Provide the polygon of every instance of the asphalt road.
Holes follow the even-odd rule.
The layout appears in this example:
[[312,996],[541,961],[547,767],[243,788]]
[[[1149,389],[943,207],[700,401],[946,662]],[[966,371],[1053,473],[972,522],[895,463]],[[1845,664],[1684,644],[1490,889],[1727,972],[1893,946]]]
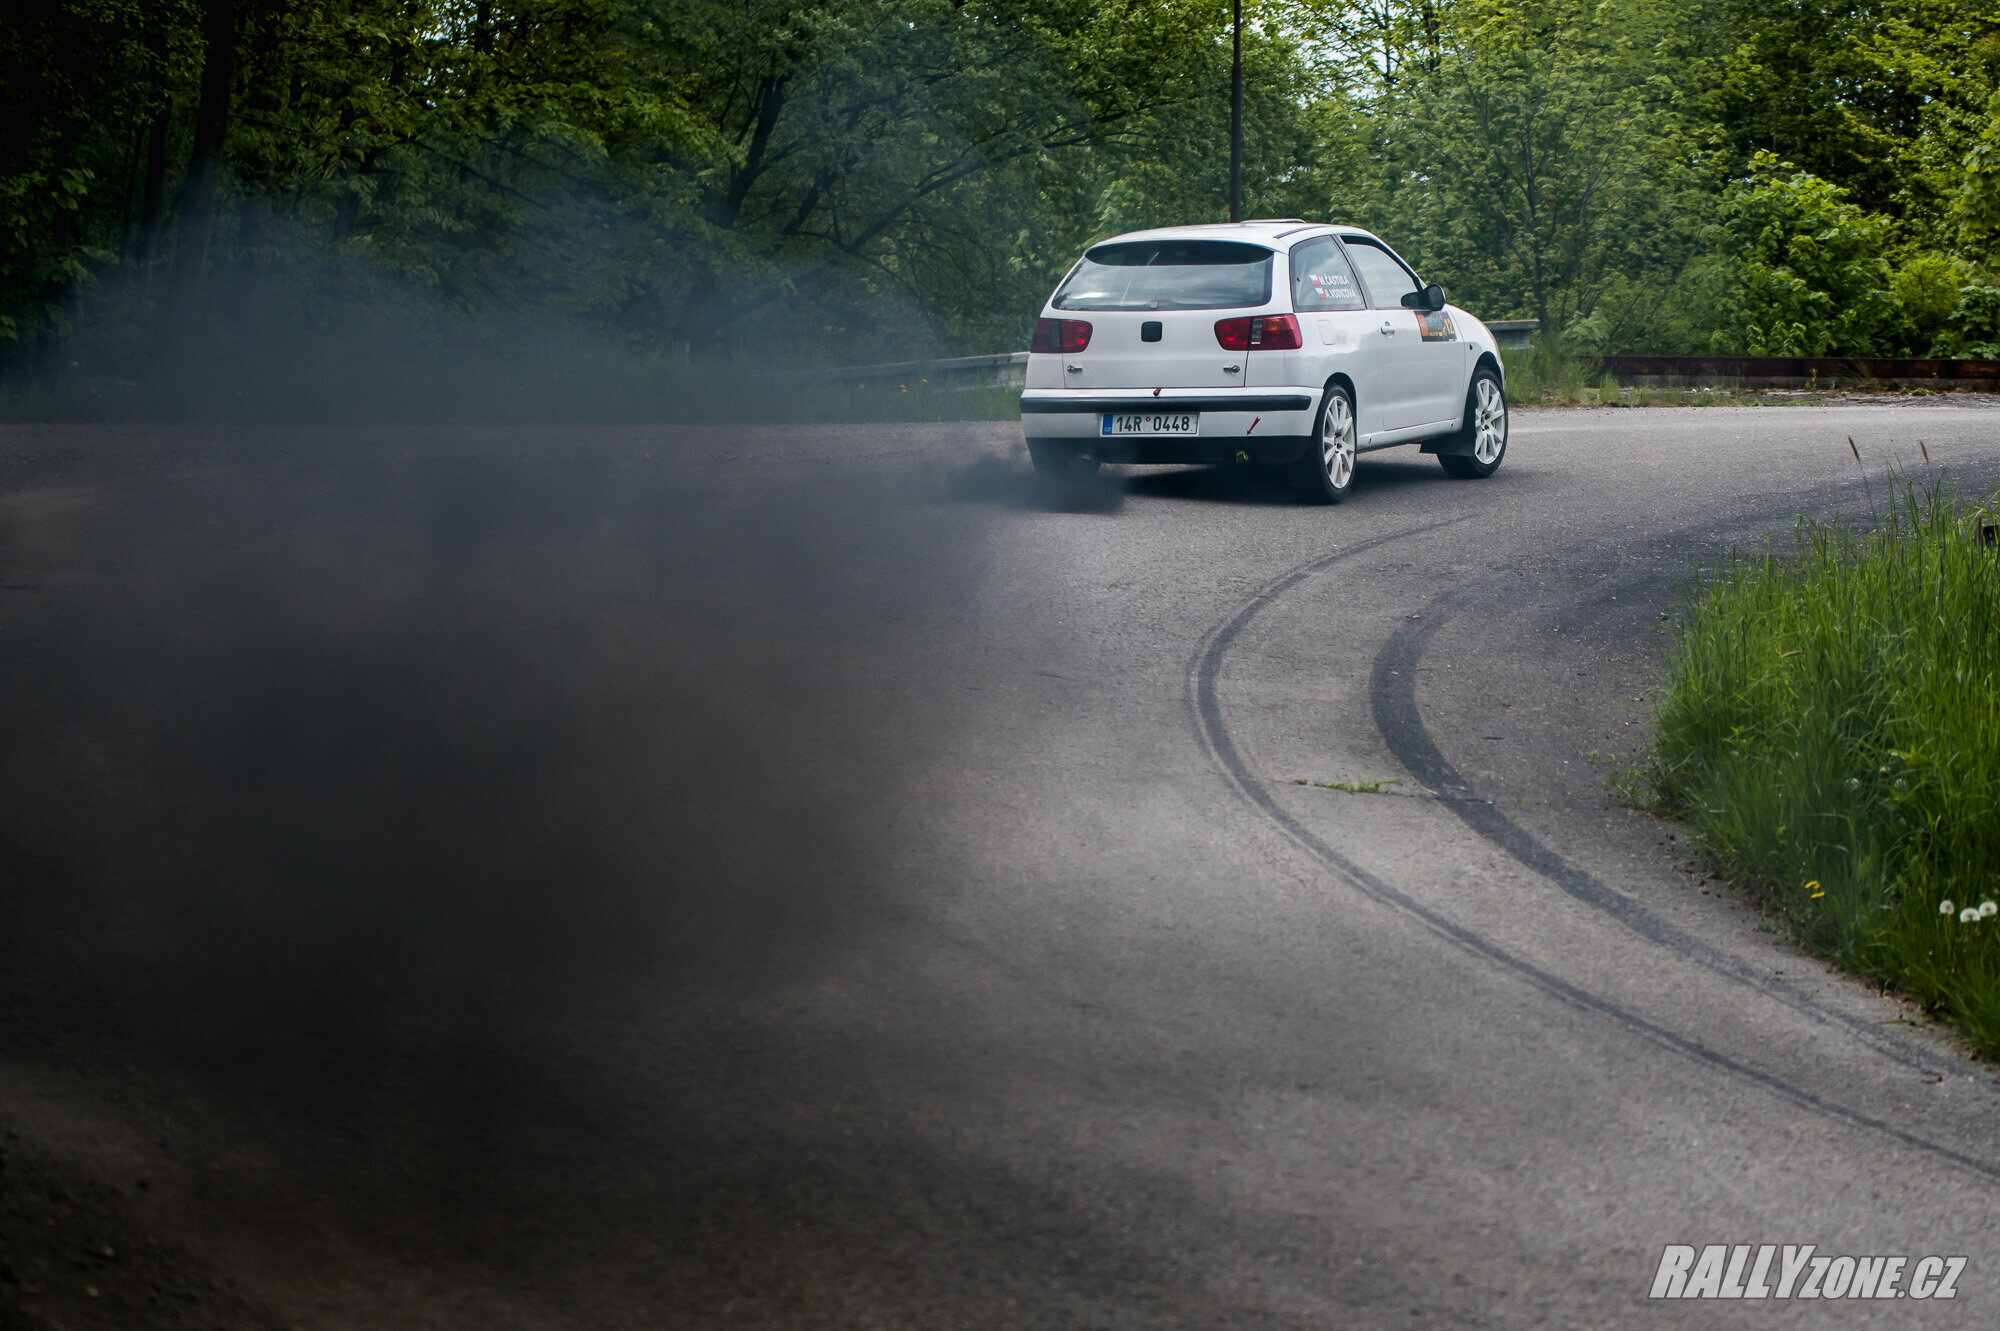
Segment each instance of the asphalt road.
[[[2000,1324],[2000,1085],[1898,1006],[1792,951],[1722,885],[1689,872],[1673,829],[1613,802],[1605,778],[1643,750],[1666,625],[1694,571],[1812,517],[1859,517],[1888,500],[1888,468],[1983,489],[2000,480],[2000,407],[1938,404],[1518,413],[1508,463],[1491,481],[1457,482],[1408,449],[1364,458],[1348,504],[1300,508],[1252,474],[1136,470],[1054,497],[1027,476],[1014,427],[0,429],[0,855],[1,1308],[21,1326],[1246,1327]],[[1815,1243],[1822,1254],[1967,1256],[1953,1301],[1646,1304],[1666,1243]]]

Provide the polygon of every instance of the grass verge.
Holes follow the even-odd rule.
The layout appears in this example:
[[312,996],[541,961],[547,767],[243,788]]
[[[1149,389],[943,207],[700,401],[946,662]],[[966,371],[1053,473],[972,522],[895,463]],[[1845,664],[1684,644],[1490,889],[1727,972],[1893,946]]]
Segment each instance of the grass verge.
[[1997,500],[1973,509],[1941,482],[1925,494],[1905,485],[1883,521],[1865,533],[1801,521],[1793,551],[1732,559],[1694,599],[1669,655],[1670,682],[1658,716],[1653,792],[1658,809],[1685,819],[1700,848],[1790,922],[1805,943],[1863,976],[1898,989],[1959,1030],[1984,1055],[2000,1058],[2000,909],[1989,903],[2000,899],[2000,548],[1992,544]]

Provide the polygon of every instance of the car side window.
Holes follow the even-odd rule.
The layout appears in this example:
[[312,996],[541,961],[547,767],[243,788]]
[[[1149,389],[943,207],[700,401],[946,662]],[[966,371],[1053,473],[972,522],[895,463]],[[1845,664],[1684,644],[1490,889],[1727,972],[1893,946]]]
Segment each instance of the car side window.
[[1359,311],[1367,305],[1349,265],[1333,236],[1322,236],[1302,242],[1291,250],[1290,263],[1295,310],[1302,313],[1318,310]]
[[1344,246],[1359,273],[1372,305],[1377,308],[1400,308],[1402,295],[1422,289],[1414,275],[1398,260],[1385,249],[1370,241],[1355,237],[1345,237]]

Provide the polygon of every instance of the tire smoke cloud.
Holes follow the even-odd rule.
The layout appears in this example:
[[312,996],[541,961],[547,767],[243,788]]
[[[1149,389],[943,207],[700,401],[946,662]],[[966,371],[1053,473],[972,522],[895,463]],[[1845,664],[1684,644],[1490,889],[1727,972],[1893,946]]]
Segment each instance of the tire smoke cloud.
[[868,932],[884,907],[881,869],[917,820],[913,776],[948,717],[926,689],[927,645],[977,587],[979,538],[963,507],[915,506],[851,477],[718,459],[702,431],[448,428],[359,431],[277,426],[125,431],[86,456],[16,438],[17,485],[0,502],[3,638],[0,759],[0,993],[5,1041],[20,1050],[111,1046],[227,1081],[293,1080],[334,1099],[395,1063],[443,1079],[531,1028],[553,1028],[632,1001],[694,1013],[704,999],[801,981]]

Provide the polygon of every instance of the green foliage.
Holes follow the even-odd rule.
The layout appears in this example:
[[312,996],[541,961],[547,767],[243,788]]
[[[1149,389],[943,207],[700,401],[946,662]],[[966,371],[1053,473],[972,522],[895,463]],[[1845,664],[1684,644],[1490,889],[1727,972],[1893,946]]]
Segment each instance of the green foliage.
[[162,112],[162,87],[188,72],[189,6],[181,0],[146,5],[134,0],[24,0],[0,18],[0,157],[0,321],[0,336],[17,337],[51,319],[67,322],[73,312],[60,300],[133,245],[142,192],[134,171],[145,131]]
[[1617,280],[1668,281],[1693,249],[1695,234],[1685,218],[1698,207],[1703,174],[1690,121],[1657,81],[1659,54],[1686,16],[1655,0],[1612,0],[1597,6],[1558,0],[1465,0],[1441,13],[1434,53],[1392,91],[1401,109],[1385,144],[1394,167],[1371,218],[1431,267],[1449,271],[1462,297],[1491,315],[1529,314],[1556,331],[1589,319]]
[[1963,181],[1953,202],[1959,240],[1968,252],[1990,261],[2000,256],[2000,92],[1996,92],[1986,107],[1986,113],[1965,155]]
[[1891,275],[1890,295],[1898,313],[1891,339],[1892,344],[1908,347],[1924,347],[1932,355],[1963,354],[1963,347],[1951,324],[1965,302],[1964,290],[1971,278],[1971,269],[1954,255],[1920,250],[1906,259]]
[[1970,513],[1942,486],[1921,497],[1907,489],[1877,531],[1863,535],[1802,522],[1790,559],[1769,555],[1732,561],[1694,601],[1669,658],[1671,682],[1658,716],[1656,788],[1664,805],[1686,816],[1709,854],[1762,891],[1813,943],[1858,971],[1900,987],[1949,1019],[1989,1053],[2000,1053],[2000,919],[1968,923],[1941,913],[2000,896],[2000,552],[1980,531],[1994,521],[1991,508]]
[[1756,355],[1868,354],[1877,350],[1879,334],[1896,312],[1886,249],[1890,230],[1888,220],[1847,202],[1845,191],[1761,151],[1753,157],[1748,179],[1733,185],[1725,199],[1722,228],[1724,254],[1736,262],[1727,322],[1711,335],[1714,350]]
[[1747,56],[1746,77],[1729,80],[1719,91],[1720,122],[1735,150],[1744,157],[1761,148],[1847,190],[1857,206],[1893,217],[1921,235],[1938,226],[1954,195],[1969,130],[1993,91],[1996,15],[1988,0],[1897,0],[1884,4],[1797,4],[1790,0],[1738,0],[1730,29]]
[[1717,254],[1722,280],[1704,293],[1711,313],[1708,349],[1733,355],[1979,355],[1997,339],[1979,271],[1956,254],[1920,248],[1899,239],[1893,220],[1852,203],[1846,191],[1761,151],[1753,157],[1747,178],[1733,184],[1724,196]]
[[[233,335],[253,339],[319,300],[370,302],[390,286],[463,314],[545,308],[646,346],[696,340],[709,356],[752,345],[822,360],[885,360],[934,350],[1017,345],[1052,280],[1091,234],[1095,199],[1137,175],[1125,212],[1151,221],[1185,206],[1146,181],[1213,194],[1220,71],[1219,0],[982,0],[750,0],[527,0],[507,5],[444,0],[210,0],[144,9],[89,0],[48,1],[0,30],[13,121],[38,127],[0,167],[0,220],[14,238],[0,299],[19,343],[66,332],[60,310],[84,274],[129,280],[99,302],[110,323],[156,326],[158,344]],[[1310,150],[1289,56],[1262,37],[1252,40],[1251,140],[1267,162]],[[220,191],[198,189],[204,86],[226,91]],[[77,123],[98,131],[88,158],[77,154]],[[133,182],[151,176],[154,217]],[[215,14],[231,44],[206,42]]]
[[[1220,218],[1227,190],[1228,5],[1217,0],[21,0],[0,22],[0,364],[111,373],[161,353],[225,361],[275,336],[337,322],[347,306],[413,308],[463,323],[544,315],[578,321],[639,352],[855,363],[1018,347],[1040,302],[1082,245],[1117,230]],[[1247,211],[1371,224],[1476,314],[1537,317],[1565,352],[1739,350],[1973,355],[2000,342],[2000,20],[1986,0],[1888,0],[1876,6],[1801,6],[1770,0],[1251,0],[1244,37]]]
[[1952,340],[1960,354],[1976,357],[2000,357],[2000,286],[1991,281],[1974,280],[1959,289],[1960,301],[1948,320]]
[[1894,0],[1879,6],[1800,6],[1773,0],[1704,0],[1674,6],[1643,0],[1586,5],[1552,0],[1388,0],[1362,9],[1341,1],[1311,6],[1318,30],[1349,73],[1340,86],[1360,125],[1372,127],[1373,187],[1355,210],[1452,287],[1455,298],[1488,317],[1535,315],[1577,356],[1622,351],[1953,355],[1990,344],[1983,315],[1959,307],[1996,255],[1982,240],[2000,208],[1986,164],[2000,127],[1990,106],[2000,61],[2000,14],[1976,0]]

